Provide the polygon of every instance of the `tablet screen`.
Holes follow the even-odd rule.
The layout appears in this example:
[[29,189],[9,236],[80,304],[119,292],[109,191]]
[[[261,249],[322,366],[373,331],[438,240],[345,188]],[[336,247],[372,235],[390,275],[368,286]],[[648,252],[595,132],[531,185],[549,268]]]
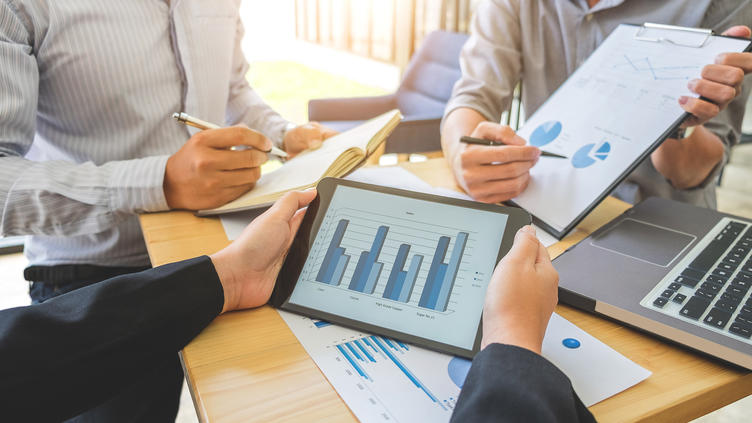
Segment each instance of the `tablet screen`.
[[504,214],[338,185],[323,218],[295,287],[289,299],[289,303],[359,321],[465,349],[472,349],[477,333],[487,286],[495,266],[508,218]]

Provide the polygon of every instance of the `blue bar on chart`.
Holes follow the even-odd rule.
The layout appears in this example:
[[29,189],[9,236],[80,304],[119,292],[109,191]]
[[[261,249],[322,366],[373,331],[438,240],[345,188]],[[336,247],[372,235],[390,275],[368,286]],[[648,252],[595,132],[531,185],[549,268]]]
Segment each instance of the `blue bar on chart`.
[[389,361],[412,382],[416,388],[421,390],[433,401],[439,406],[446,409],[446,406],[442,404],[432,392],[415,375],[398,357],[408,352],[409,350],[408,346],[398,341],[384,337],[376,336],[369,336],[352,341],[335,345],[339,352],[358,374],[364,379],[373,381],[367,370],[368,366],[381,362],[385,360]]
[[349,223],[349,220],[341,219],[338,224],[330,243],[318,273],[315,279],[316,281],[332,285],[340,285],[341,281],[350,258],[351,257],[345,254],[345,249],[340,246]]
[[[356,359],[351,356],[342,344],[336,345],[336,347],[343,356],[350,364],[360,376],[370,381],[370,378],[364,370],[356,361],[355,359],[362,361],[364,360],[356,355]],[[344,345],[349,346],[350,351],[354,351],[348,343]]]
[[327,321],[319,320],[314,320],[313,322],[315,327],[320,329],[331,325],[331,323]]
[[373,294],[377,282],[383,268],[383,264],[377,261],[380,254],[389,229],[389,226],[379,226],[370,251],[365,251],[361,253],[354,273],[351,281],[349,285],[349,289],[368,294]]
[[387,338],[371,336],[371,339],[378,347],[405,375],[408,379],[412,381],[415,386],[420,389],[433,401],[443,408],[446,409],[445,407],[433,394],[397,357],[390,349],[389,347],[385,346],[383,341],[390,344],[392,343]]
[[401,244],[399,249],[382,298],[408,303],[409,299],[416,281],[418,272],[422,263],[423,256],[417,254],[412,258],[409,270],[404,270],[405,263],[411,247],[409,244]]
[[446,311],[450,295],[454,286],[459,268],[466,245],[469,234],[461,231],[457,236],[450,259],[448,263],[444,263],[450,240],[450,238],[445,236],[440,237],[419,302],[419,306],[439,311]]

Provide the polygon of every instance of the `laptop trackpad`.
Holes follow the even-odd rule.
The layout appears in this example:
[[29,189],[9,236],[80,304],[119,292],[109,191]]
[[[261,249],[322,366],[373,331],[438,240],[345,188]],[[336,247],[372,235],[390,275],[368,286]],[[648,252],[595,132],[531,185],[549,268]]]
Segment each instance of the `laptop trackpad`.
[[695,240],[694,236],[667,228],[631,219],[624,219],[613,228],[593,239],[590,245],[662,267],[666,267]]

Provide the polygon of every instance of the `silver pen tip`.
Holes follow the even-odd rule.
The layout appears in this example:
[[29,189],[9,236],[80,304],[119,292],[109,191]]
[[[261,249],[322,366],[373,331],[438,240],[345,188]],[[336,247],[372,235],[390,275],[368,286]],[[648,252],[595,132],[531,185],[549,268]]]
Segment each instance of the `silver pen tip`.
[[177,113],[173,113],[172,118],[178,121],[182,120],[181,119],[181,115],[183,114],[175,112]]

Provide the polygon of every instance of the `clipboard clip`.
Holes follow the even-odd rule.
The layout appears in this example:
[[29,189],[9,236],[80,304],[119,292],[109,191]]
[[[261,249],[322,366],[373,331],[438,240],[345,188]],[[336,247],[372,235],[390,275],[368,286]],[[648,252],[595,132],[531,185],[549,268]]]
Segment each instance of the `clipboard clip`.
[[[634,37],[636,40],[660,43],[664,42],[683,47],[698,48],[702,48],[707,42],[713,34],[713,30],[709,29],[694,28],[652,23],[644,23],[637,32]],[[665,37],[650,37],[645,34],[651,30],[672,31],[680,31],[686,34],[690,33],[704,36],[699,43],[690,43],[685,41],[681,41]]]

